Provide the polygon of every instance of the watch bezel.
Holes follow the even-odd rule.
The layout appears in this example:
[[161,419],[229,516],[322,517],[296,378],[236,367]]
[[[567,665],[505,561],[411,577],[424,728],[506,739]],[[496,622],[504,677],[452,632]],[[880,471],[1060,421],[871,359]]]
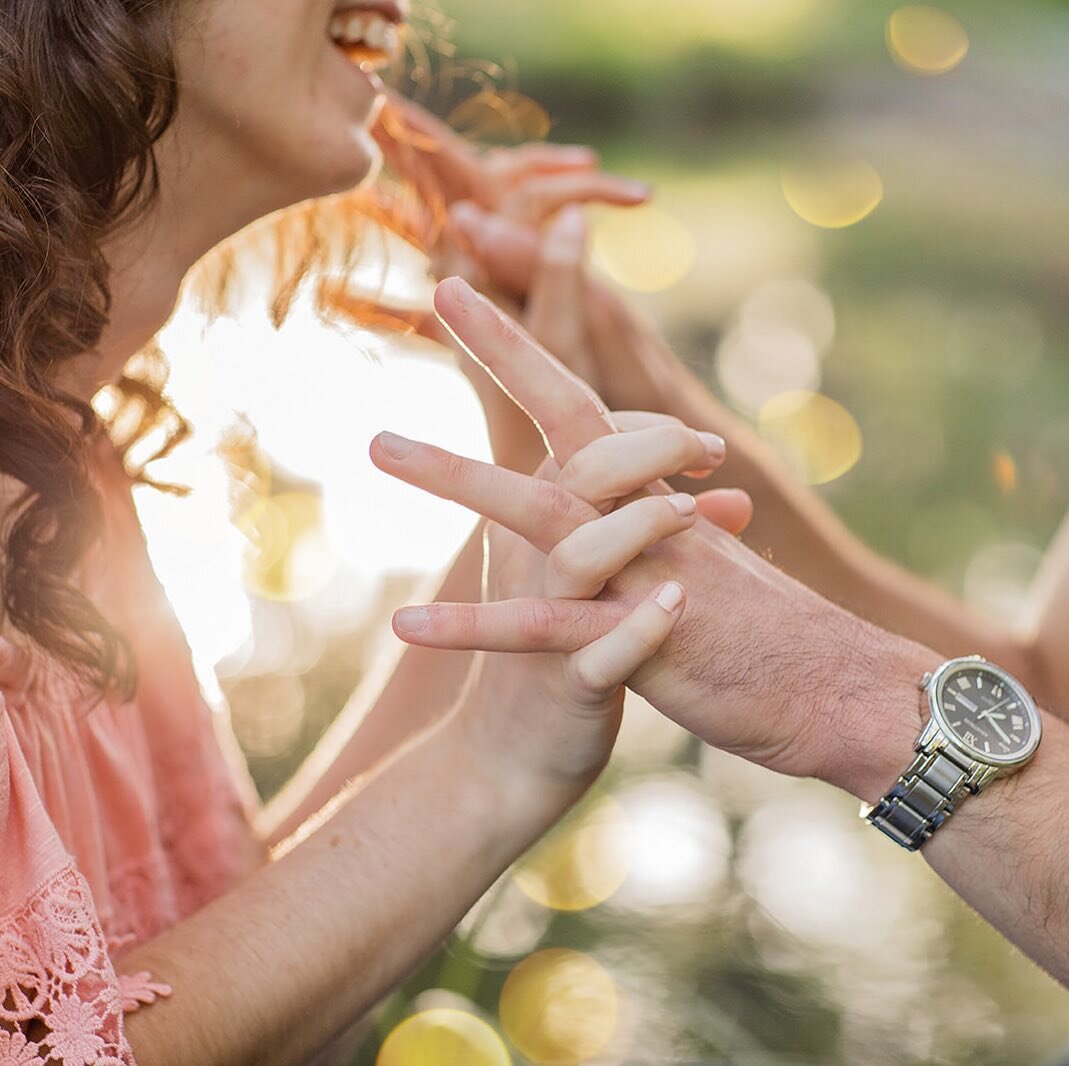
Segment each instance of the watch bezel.
[[[941,731],[952,744],[980,763],[1000,767],[1015,767],[1027,762],[1034,754],[1041,740],[1042,724],[1037,707],[1023,684],[1009,672],[979,656],[972,656],[947,661],[934,672],[927,686],[927,692],[931,715]],[[950,725],[942,706],[942,694],[948,682],[961,672],[980,668],[1013,688],[1019,695],[1031,726],[1031,734],[1028,744],[1018,753],[1002,756],[981,751],[964,741]]]

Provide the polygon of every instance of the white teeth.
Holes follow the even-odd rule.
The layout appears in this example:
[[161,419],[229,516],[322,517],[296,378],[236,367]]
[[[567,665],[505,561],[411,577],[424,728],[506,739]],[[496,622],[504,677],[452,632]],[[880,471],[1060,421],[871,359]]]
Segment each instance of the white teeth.
[[350,12],[343,15],[337,15],[332,18],[329,25],[329,35],[337,43],[345,45],[363,44],[370,49],[390,53],[396,49],[399,43],[399,33],[397,27],[375,12]]

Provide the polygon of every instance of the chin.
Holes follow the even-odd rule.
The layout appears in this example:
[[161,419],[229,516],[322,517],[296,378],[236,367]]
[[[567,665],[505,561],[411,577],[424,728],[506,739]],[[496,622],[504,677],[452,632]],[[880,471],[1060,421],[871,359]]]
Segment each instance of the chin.
[[377,177],[381,169],[383,160],[380,148],[366,129],[361,129],[351,143],[332,157],[332,166],[329,173],[323,176],[322,190],[316,195],[327,195],[345,192],[365,184],[371,184]]

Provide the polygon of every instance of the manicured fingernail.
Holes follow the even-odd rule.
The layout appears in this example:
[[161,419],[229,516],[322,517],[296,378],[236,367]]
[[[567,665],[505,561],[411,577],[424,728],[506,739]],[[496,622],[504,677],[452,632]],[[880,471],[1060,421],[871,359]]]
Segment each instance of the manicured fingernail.
[[418,633],[425,629],[429,621],[430,613],[426,607],[406,607],[396,611],[393,618],[395,628],[411,634]]
[[695,496],[684,493],[677,493],[667,497],[668,501],[681,517],[688,517],[692,515],[697,511]]
[[450,209],[450,215],[452,222],[466,234],[478,233],[485,224],[485,215],[478,206],[469,201],[462,201],[453,205]]
[[682,586],[676,582],[668,582],[661,586],[654,595],[655,601],[665,610],[670,613],[674,613],[683,601],[684,593]]
[[698,437],[710,458],[718,461],[723,459],[726,454],[726,443],[723,438],[715,434],[707,432],[699,432]]
[[414,442],[401,436],[387,432],[381,432],[378,437],[380,446],[387,454],[396,459],[403,460],[409,456],[414,446]]

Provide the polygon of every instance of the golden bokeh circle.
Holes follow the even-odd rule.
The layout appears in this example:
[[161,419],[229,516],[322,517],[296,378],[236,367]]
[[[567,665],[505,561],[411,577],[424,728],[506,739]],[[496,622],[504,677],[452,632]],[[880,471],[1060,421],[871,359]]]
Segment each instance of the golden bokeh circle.
[[691,229],[680,219],[658,207],[648,205],[606,214],[599,219],[594,231],[593,250],[596,263],[617,283],[633,291],[647,293],[666,291],[682,281],[694,267],[697,257],[697,241]]
[[969,48],[969,37],[964,27],[954,16],[938,8],[926,5],[908,5],[893,12],[886,22],[886,36],[888,49],[895,62],[910,72],[925,75],[937,75],[945,73],[957,67],[965,57]]
[[490,1025],[469,1012],[451,1008],[434,1008],[415,1014],[399,1024],[389,1035],[379,1051],[375,1066],[511,1066],[511,1058],[502,1040]]
[[610,798],[606,798],[565,823],[532,849],[517,866],[513,876],[517,885],[529,898],[547,908],[562,911],[581,911],[597,906],[612,896],[628,876],[629,858],[626,847],[627,817],[621,806]]
[[499,1010],[502,1027],[508,1037],[524,1057],[539,1066],[576,1066],[600,1055],[615,1037],[619,1012],[619,1000],[615,982],[605,969],[588,955],[567,949],[544,949],[520,962],[510,973],[502,989]]
[[884,192],[882,180],[873,166],[859,156],[838,155],[784,166],[781,175],[781,188],[788,205],[803,220],[823,228],[837,229],[856,224],[872,213],[881,202]]
[[813,392],[796,391],[781,394],[768,401],[761,410],[758,422],[760,432],[796,470],[805,483],[816,485],[828,483],[848,472],[860,459],[863,447],[862,433],[856,420],[844,407],[825,395]]

